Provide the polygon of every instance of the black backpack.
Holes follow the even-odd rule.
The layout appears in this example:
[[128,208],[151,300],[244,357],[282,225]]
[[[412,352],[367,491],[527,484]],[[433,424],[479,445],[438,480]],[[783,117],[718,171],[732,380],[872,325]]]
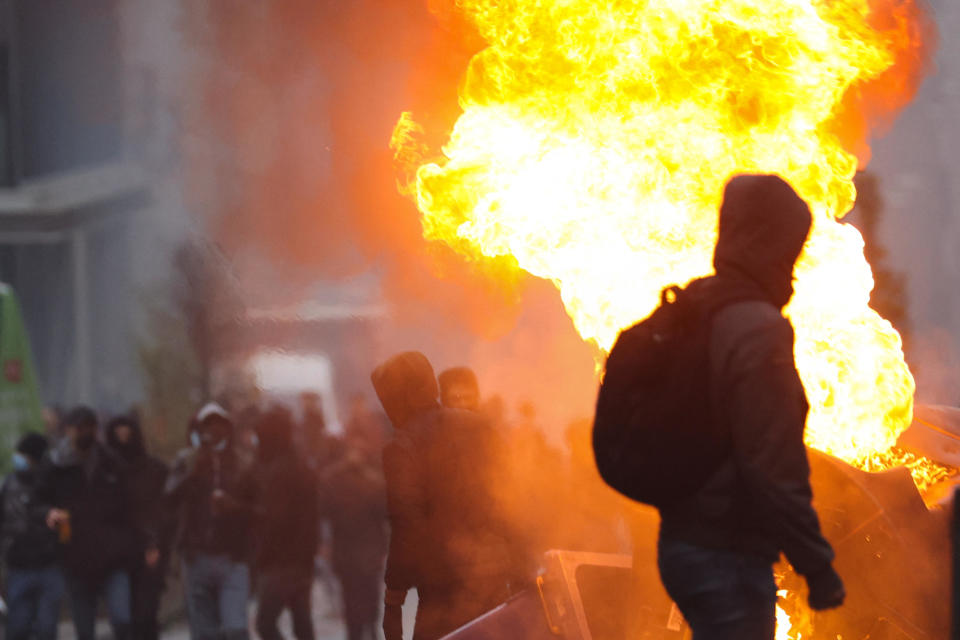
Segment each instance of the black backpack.
[[593,430],[594,455],[600,475],[608,485],[631,499],[662,508],[694,494],[729,456],[730,439],[722,425],[718,425],[711,409],[709,386],[710,367],[709,354],[710,321],[717,308],[709,308],[689,287],[685,290],[674,286],[663,290],[660,305],[648,318],[621,333],[609,355],[604,378],[599,391]]

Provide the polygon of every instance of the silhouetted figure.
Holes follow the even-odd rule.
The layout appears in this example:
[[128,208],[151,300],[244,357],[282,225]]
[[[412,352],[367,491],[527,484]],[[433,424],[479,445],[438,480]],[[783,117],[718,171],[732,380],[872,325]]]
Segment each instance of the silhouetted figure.
[[376,640],[378,636],[377,626],[380,610],[380,587],[388,542],[385,485],[381,462],[383,444],[380,426],[371,412],[368,419],[355,414],[348,425],[344,455],[320,473],[321,501],[321,516],[330,523],[332,534],[332,567],[340,583],[348,640]]
[[813,609],[838,607],[845,597],[842,582],[832,568],[833,551],[821,533],[817,516],[811,505],[808,459],[802,439],[808,406],[793,359],[794,333],[781,311],[792,296],[792,272],[812,224],[809,209],[788,184],[776,176],[738,176],[728,183],[720,213],[719,236],[714,256],[715,275],[687,287],[707,309],[720,309],[711,316],[709,397],[718,424],[726,425],[731,435],[731,455],[695,494],[661,511],[662,520],[659,547],[659,564],[663,583],[693,629],[695,639],[773,640],[775,631],[776,586],[771,566],[783,551],[795,569],[807,579]]
[[282,636],[277,627],[278,618],[284,609],[290,610],[296,640],[314,640],[310,598],[314,563],[319,537],[318,493],[316,477],[303,457],[295,450],[293,442],[294,423],[289,412],[282,408],[272,408],[261,417],[257,427],[259,442],[257,465],[258,494],[257,501],[257,551],[256,556],[258,609],[256,619],[256,630],[262,640],[280,640]]
[[300,430],[310,458],[316,468],[321,469],[327,464],[338,458],[341,453],[341,442],[329,433],[323,411],[322,397],[316,392],[305,392],[300,395],[301,413]]
[[9,640],[56,640],[60,609],[65,589],[63,577],[57,562],[57,534],[46,524],[46,513],[37,496],[41,465],[48,448],[47,440],[38,433],[29,433],[18,440],[13,457],[13,471],[6,478],[0,491],[0,538],[2,545],[6,580],[5,593],[8,612],[5,637]]
[[209,403],[198,412],[191,436],[192,446],[179,453],[166,483],[165,493],[172,506],[179,511],[178,545],[182,559],[186,601],[193,640],[244,640],[248,639],[247,620],[247,605],[250,589],[248,559],[251,548],[250,534],[253,528],[255,485],[253,477],[234,449],[234,428],[229,414],[217,403]]
[[141,558],[131,567],[130,579],[131,597],[132,635],[135,640],[156,640],[158,636],[158,618],[160,601],[165,585],[165,571],[169,559],[172,520],[164,498],[164,488],[168,471],[166,464],[147,453],[139,422],[133,416],[119,416],[108,422],[106,433],[107,446],[127,463],[128,491],[134,522],[140,535]]
[[97,609],[100,598],[104,600],[115,638],[125,640],[131,635],[130,570],[142,559],[139,533],[135,526],[126,475],[126,465],[119,457],[97,440],[98,421],[95,413],[87,407],[78,407],[69,412],[63,420],[65,436],[52,451],[44,473],[39,494],[44,503],[51,506],[47,518],[48,526],[58,529],[61,546],[61,560],[70,597],[74,624],[78,640],[94,640]]
[[395,429],[394,440],[385,448],[384,459],[391,537],[385,577],[386,587],[384,625],[386,640],[400,640],[402,632],[401,607],[409,588],[416,588],[420,599],[414,636],[415,640],[434,640],[498,605],[509,596],[513,568],[512,553],[494,496],[495,477],[500,471],[494,457],[500,448],[494,433],[478,413],[439,407],[438,388],[431,365],[421,353],[407,352],[393,357],[374,371],[372,380],[378,396]]
[[454,367],[441,372],[438,377],[441,405],[447,408],[478,411],[480,407],[480,393],[476,375],[469,367]]

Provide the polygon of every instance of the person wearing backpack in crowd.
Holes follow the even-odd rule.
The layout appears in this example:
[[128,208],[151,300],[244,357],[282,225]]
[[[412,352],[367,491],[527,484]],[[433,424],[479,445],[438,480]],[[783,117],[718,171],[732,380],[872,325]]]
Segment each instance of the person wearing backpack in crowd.
[[311,592],[315,556],[319,540],[319,513],[317,480],[306,459],[296,449],[294,443],[294,421],[289,411],[281,407],[274,407],[261,415],[256,427],[259,443],[256,472],[258,484],[256,511],[257,550],[256,554],[257,598],[256,631],[262,640],[283,640],[277,625],[278,619],[285,608],[290,611],[294,635],[297,640],[314,640],[314,631],[311,616]]
[[6,591],[8,614],[6,629],[6,640],[56,640],[60,609],[65,590],[64,580],[57,562],[57,534],[46,525],[46,508],[38,503],[37,492],[41,466],[48,448],[47,440],[38,433],[28,433],[17,442],[13,456],[13,471],[6,478],[0,491],[0,534],[3,563],[6,570]]
[[436,640],[508,599],[514,575],[514,552],[495,498],[496,455],[500,450],[497,435],[477,412],[441,408],[438,402],[438,385],[430,362],[419,352],[402,352],[375,369],[370,379],[395,432],[383,455],[391,533],[385,575],[386,588],[383,627],[386,640],[402,640],[402,605],[409,589],[417,588],[419,603],[413,637],[417,640]]
[[165,485],[165,495],[171,506],[179,511],[178,546],[182,559],[186,602],[193,640],[244,640],[248,638],[247,606],[250,590],[249,557],[255,505],[255,484],[250,469],[244,465],[234,448],[234,427],[229,413],[219,404],[211,402],[199,410],[190,436],[191,446],[178,454]]
[[114,636],[118,640],[131,639],[130,570],[140,559],[142,553],[130,498],[125,462],[97,440],[98,418],[92,409],[81,406],[70,411],[63,420],[65,437],[50,452],[50,464],[45,466],[38,492],[39,499],[50,507],[47,517],[47,526],[58,531],[61,544],[61,561],[70,598],[73,620],[78,640],[94,640],[99,599],[104,599]]
[[131,416],[117,416],[106,425],[106,441],[111,450],[126,462],[128,485],[134,520],[141,537],[142,556],[132,567],[130,576],[132,628],[133,640],[157,640],[159,606],[165,583],[165,574],[170,551],[171,519],[164,500],[164,488],[168,471],[167,465],[147,452],[139,421]]
[[[649,319],[622,334],[609,357],[599,401],[593,441],[601,474],[626,495],[648,495],[654,482],[668,487],[671,479],[658,470],[645,479],[648,486],[617,485],[619,476],[607,467],[615,441],[607,439],[607,411],[633,379],[652,386],[672,378],[686,385],[683,399],[664,392],[662,398],[634,400],[646,404],[639,414],[658,415],[663,426],[658,439],[681,438],[663,460],[646,460],[640,446],[625,452],[623,460],[632,463],[634,479],[648,466],[664,465],[683,478],[708,473],[684,495],[658,498],[661,521],[657,558],[663,583],[693,630],[695,640],[774,640],[776,588],[772,567],[782,552],[809,586],[809,603],[815,611],[838,607],[845,599],[844,585],[832,565],[834,552],[822,533],[812,500],[807,453],[802,439],[809,405],[794,362],[794,332],[781,311],[793,295],[793,270],[808,235],[812,220],[808,206],[783,179],[773,175],[740,175],[727,182],[719,217],[719,233],[714,255],[715,275],[693,282],[686,290],[674,292]],[[674,336],[702,335],[702,365],[682,362],[683,344]],[[670,422],[671,404],[703,412],[702,419]],[[674,345],[672,354],[654,367],[658,345]],[[656,421],[648,421],[631,429],[634,439]],[[656,323],[668,313],[678,313],[668,326]],[[692,437],[679,436],[692,429]]]

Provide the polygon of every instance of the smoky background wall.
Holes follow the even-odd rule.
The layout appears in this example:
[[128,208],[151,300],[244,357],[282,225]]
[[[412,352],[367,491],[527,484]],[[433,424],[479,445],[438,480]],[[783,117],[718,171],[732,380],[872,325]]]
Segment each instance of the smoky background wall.
[[[73,279],[77,268],[66,238],[84,217],[69,213],[49,222],[65,239],[46,245],[5,244],[0,247],[0,278],[13,283],[23,300],[46,402],[65,404],[83,400],[112,411],[128,406],[199,402],[205,385],[192,382],[201,369],[184,324],[178,289],[184,278],[174,258],[184,246],[203,246],[222,258],[224,280],[239,302],[216,327],[213,359],[221,369],[239,368],[261,350],[329,357],[338,404],[357,391],[370,392],[367,376],[374,363],[400,349],[421,348],[439,368],[465,363],[477,369],[484,395],[501,394],[512,411],[526,399],[538,406],[538,420],[559,444],[566,424],[590,413],[595,391],[595,350],[577,337],[551,284],[521,275],[507,278],[497,264],[469,264],[446,248],[424,243],[417,210],[399,191],[388,139],[401,111],[410,110],[425,127],[424,145],[438,150],[458,114],[457,88],[468,59],[483,45],[446,2],[435,0],[288,1],[280,3],[110,1],[70,2],[1,1],[6,71],[4,175],[11,194],[31,186],[43,166],[47,177],[108,164],[137,174],[137,199],[92,203],[84,215],[107,221],[89,232],[87,270],[91,284],[86,322],[78,326]],[[959,303],[952,289],[959,269],[956,256],[958,184],[953,156],[960,91],[957,44],[945,36],[939,46],[936,71],[885,137],[874,142],[870,172],[880,206],[872,234],[886,251],[884,267],[900,279],[891,298],[904,310],[901,319],[921,401],[957,403]],[[945,0],[930,2],[943,35],[960,26],[960,9]],[[40,137],[30,156],[22,158],[16,175],[8,158],[33,132]],[[61,115],[29,108],[30,101],[53,96],[70,107]],[[190,384],[167,385],[178,370],[189,370]],[[164,415],[165,429],[182,421],[185,410]],[[218,374],[215,386],[239,378],[228,371]],[[12,115],[30,112],[15,131]],[[91,362],[83,377],[74,362]]]

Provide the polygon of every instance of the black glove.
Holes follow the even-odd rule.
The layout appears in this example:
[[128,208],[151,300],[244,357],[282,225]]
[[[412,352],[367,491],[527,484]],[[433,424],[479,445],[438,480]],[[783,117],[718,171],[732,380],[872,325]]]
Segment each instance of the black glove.
[[806,577],[809,590],[808,603],[813,610],[820,611],[836,608],[843,604],[846,594],[843,581],[830,564],[823,569]]
[[402,640],[402,607],[399,605],[386,604],[384,608],[383,625],[382,624],[385,640]]

